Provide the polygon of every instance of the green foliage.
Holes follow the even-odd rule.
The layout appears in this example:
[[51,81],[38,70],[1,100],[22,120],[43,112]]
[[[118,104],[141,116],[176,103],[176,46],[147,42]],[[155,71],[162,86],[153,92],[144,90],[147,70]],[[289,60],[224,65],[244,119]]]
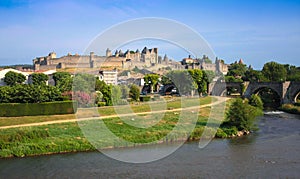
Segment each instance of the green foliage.
[[244,81],[240,78],[236,78],[233,76],[225,76],[225,81],[228,82],[242,82]]
[[150,101],[151,97],[149,96],[140,96],[140,100],[141,102],[145,102]]
[[97,105],[99,107],[101,107],[106,106],[106,102],[98,102]]
[[72,78],[70,73],[66,72],[57,72],[53,74],[53,78],[55,82],[55,86],[60,89],[61,92],[65,92],[73,90],[72,89],[73,78]]
[[124,85],[120,85],[121,93],[121,98],[123,99],[127,99],[129,97],[129,93],[130,89],[129,90],[128,86]]
[[174,84],[181,95],[185,95],[190,94],[191,91],[197,89],[197,84],[196,84],[191,76],[188,71],[184,70],[177,70],[175,71],[171,71],[166,74],[166,77]]
[[249,100],[249,104],[252,106],[256,107],[262,110],[263,110],[263,102],[261,98],[257,95],[256,94],[252,94]]
[[6,73],[4,79],[4,81],[7,85],[12,86],[14,85],[23,83],[26,79],[26,78],[23,74],[14,72],[12,71],[10,71]]
[[57,101],[61,101],[62,99],[61,92],[55,86],[37,85],[29,85],[20,84],[9,87],[7,86],[5,87],[0,87],[0,103],[37,103],[44,102]]
[[244,78],[243,76],[244,81],[257,82],[261,82],[268,81],[264,76],[261,71],[250,69],[246,71],[245,76]]
[[97,80],[94,76],[94,75],[82,73],[80,74],[76,74],[73,80],[73,91],[80,91],[89,92],[93,92],[95,89],[96,80]]
[[133,84],[133,85],[130,86],[129,97],[133,99],[134,101],[138,101],[140,97],[140,90],[138,86]]
[[287,104],[283,104],[279,109],[286,112],[294,114],[300,114],[300,106],[298,105]]
[[107,106],[111,106],[113,105],[112,98],[112,86],[110,85],[106,85],[106,87],[105,85],[101,91],[103,95],[103,99]]
[[172,82],[168,77],[164,76],[162,76],[161,81],[162,84],[165,85],[172,84]]
[[210,70],[203,70],[203,77],[204,81],[208,81],[206,82],[211,83],[215,77],[216,76],[215,72],[214,72]]
[[286,69],[287,73],[287,81],[300,81],[300,67],[298,67],[291,65],[287,64],[285,65],[284,65]]
[[221,125],[226,126],[232,127],[234,126],[239,130],[250,130],[254,129],[254,122],[257,116],[262,115],[262,110],[258,108],[252,106],[247,103],[247,101],[244,101],[240,98],[236,98],[232,103],[229,108],[229,109],[226,115],[226,121]]
[[265,77],[268,81],[277,82],[281,82],[286,80],[287,78],[287,71],[284,65],[274,62],[269,62],[265,64],[262,70],[262,72]]
[[215,136],[217,138],[226,138],[229,136],[220,128],[218,128],[216,133]]
[[77,110],[77,103],[70,101],[61,101],[57,102],[39,103],[4,103],[0,104],[0,108],[1,108],[0,112],[0,116],[2,117],[6,117],[27,116],[46,115],[67,114],[72,114],[76,112]]
[[96,79],[95,84],[95,89],[96,91],[100,91],[101,92],[103,96],[103,100],[107,106],[111,106],[113,105],[112,98],[112,87],[111,85],[107,85],[105,82],[98,79]]
[[261,99],[263,102],[264,107],[278,108],[280,106],[281,100],[280,96],[279,95],[277,92],[270,88],[264,88],[260,90],[258,94]]
[[151,89],[151,93],[154,91],[152,90],[156,90],[154,88],[157,84],[159,79],[159,75],[157,74],[147,74],[144,76],[144,80],[147,85],[150,85]]
[[227,75],[229,76],[233,76],[235,77],[239,76],[240,77],[245,76],[245,74],[247,70],[247,68],[245,64],[239,63],[234,63],[230,64]]
[[31,78],[33,86],[34,85],[46,85],[46,81],[48,80],[48,76],[46,74],[40,73],[33,73],[32,75],[31,73]]
[[112,94],[111,95],[113,104],[116,105],[118,104],[121,99],[122,95],[122,92],[120,86],[116,85],[112,85],[111,92]]

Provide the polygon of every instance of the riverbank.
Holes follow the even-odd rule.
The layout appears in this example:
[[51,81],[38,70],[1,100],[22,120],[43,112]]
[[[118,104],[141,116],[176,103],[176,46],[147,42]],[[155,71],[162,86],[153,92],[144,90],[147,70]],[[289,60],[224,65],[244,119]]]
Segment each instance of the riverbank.
[[[286,104],[282,105],[279,109],[282,111],[293,114],[297,114],[300,115],[300,106],[298,105],[289,104]],[[299,104],[298,102],[297,104]]]
[[[211,108],[209,105],[219,103],[209,103],[209,101],[216,101],[209,98],[200,99],[201,106],[194,105],[197,103],[191,103],[185,108],[183,108],[185,112],[180,110],[181,104],[177,101],[168,103],[168,107],[172,106],[176,109],[163,111],[165,113],[160,121],[153,120],[160,116],[161,111],[155,111],[152,113],[138,113],[134,120],[138,121],[140,117],[144,123],[146,122],[149,127],[145,128],[133,127],[122,120],[132,120],[133,118],[127,115],[121,120],[119,117],[107,116],[102,119],[97,118],[88,120],[77,121],[71,120],[60,120],[55,115],[55,120],[53,124],[41,124],[36,125],[30,120],[30,125],[26,127],[21,127],[17,125],[13,126],[3,126],[0,130],[0,157],[20,157],[58,153],[76,152],[85,151],[92,151],[96,150],[95,148],[86,137],[86,131],[84,126],[89,126],[87,131],[93,131],[93,127],[100,123],[104,123],[114,135],[129,142],[116,141],[104,135],[98,138],[100,145],[96,144],[97,148],[113,148],[134,146],[165,142],[173,142],[186,139],[193,140],[199,139],[204,130]],[[195,121],[195,127],[192,133],[190,133],[191,130],[186,128],[186,122],[193,121],[188,118],[197,116],[197,121]],[[177,123],[181,115],[184,115],[186,121],[184,125],[178,127]],[[134,109],[138,111],[145,111],[150,106]],[[212,125],[218,125],[220,121],[209,120]],[[169,134],[177,126],[176,133]],[[2,121],[3,124],[7,124],[7,121]],[[198,112],[195,108],[202,109]]]
[[[96,150],[94,146],[90,143],[83,133],[79,125],[75,121],[70,123],[65,123],[37,126],[17,128],[3,129],[1,130],[0,139],[0,157],[22,157],[29,156],[71,152],[90,151]],[[166,113],[165,117],[154,127],[147,129],[143,129],[139,128],[134,130],[133,131],[129,125],[123,124],[125,127],[120,130],[120,118],[113,118],[105,119],[105,122],[110,129],[115,135],[125,139],[133,143],[138,143],[138,145],[147,145],[147,143],[158,141],[171,142],[185,139],[187,138],[187,134],[184,128],[177,131],[176,135],[171,136],[167,139],[162,138],[165,136],[173,129],[178,119],[175,117],[180,114],[172,112],[173,113]],[[196,140],[200,138],[207,121],[207,117],[199,116],[196,126],[190,136],[189,140]],[[101,143],[101,148],[107,148],[130,147],[130,143],[117,142],[108,138],[102,137],[104,138],[99,139]],[[94,120],[93,122],[85,121],[87,125],[93,125],[100,120]],[[201,110],[205,113],[209,112],[210,108],[208,107]]]

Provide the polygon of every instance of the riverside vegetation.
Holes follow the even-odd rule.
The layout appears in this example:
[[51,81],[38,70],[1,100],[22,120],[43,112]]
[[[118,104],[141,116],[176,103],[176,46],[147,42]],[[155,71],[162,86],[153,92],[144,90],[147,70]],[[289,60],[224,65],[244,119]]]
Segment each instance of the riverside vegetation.
[[[60,153],[80,151],[92,151],[97,149],[88,140],[82,132],[80,125],[94,125],[102,120],[95,120],[84,121],[79,124],[75,122],[60,123],[56,124],[16,128],[1,129],[0,138],[0,157],[20,157],[56,153]],[[211,107],[203,107],[197,115],[198,117],[196,124],[192,132],[187,133],[185,126],[181,126],[174,135],[164,138],[168,134],[173,130],[177,123],[182,111],[167,111],[161,120],[153,126],[148,128],[136,128],[125,123],[118,117],[110,117],[103,119],[103,121],[110,130],[117,136],[130,142],[115,142],[104,136],[98,140],[102,143],[96,146],[99,148],[128,147],[135,143],[142,145],[160,140],[167,142],[172,142],[185,139],[192,140],[196,140],[200,138],[206,126]],[[235,99],[228,104],[229,110],[225,121],[217,132],[216,137],[229,137],[235,134],[238,130],[245,129],[249,130],[253,129],[253,121],[256,116],[252,116],[253,112],[258,109],[250,105],[254,100],[249,100]],[[215,99],[210,97],[189,99],[190,107],[199,105],[208,104]],[[133,104],[132,109],[136,112],[145,112],[150,111],[149,105],[143,103],[140,107]],[[167,109],[174,109],[182,107],[180,100],[167,102]],[[104,108],[98,108],[100,114],[107,115],[112,115],[115,107],[106,107]],[[235,110],[240,110],[240,108],[236,108],[237,103],[243,110],[239,114],[243,113],[241,120],[236,119],[237,115],[231,116]],[[0,118],[0,124],[5,125],[11,125],[6,121],[19,118]],[[32,123],[31,116],[19,117]],[[215,120],[211,120],[211,124],[219,125],[221,121]],[[44,120],[48,120],[53,117],[53,120],[59,120],[58,116],[50,116]],[[189,112],[194,112],[190,108]],[[23,120],[16,120],[20,122]]]
[[[71,122],[67,123],[63,123],[47,125],[26,127],[17,128],[1,129],[0,138],[0,156],[3,157],[14,157],[12,156],[20,157],[45,154],[95,150],[94,146],[89,143],[89,142],[82,133],[81,129],[76,122]],[[139,142],[146,143],[162,137],[170,132],[176,124],[180,112],[167,112],[159,123],[150,128],[144,129],[141,128],[137,129],[132,129],[132,127],[125,124],[120,126],[120,118],[116,117],[108,118],[104,119],[105,122],[116,135],[126,139],[130,139],[131,142]],[[196,139],[204,129],[210,109],[210,107],[206,107],[201,110],[194,132],[190,136],[191,139]],[[0,118],[2,125],[13,125],[8,123],[11,121],[15,126],[14,120],[24,123],[23,121],[34,122],[31,118],[39,117],[37,116],[24,116],[26,117],[5,118]],[[210,97],[203,98],[191,99],[189,104],[193,106],[201,104],[207,104],[214,100]],[[119,147],[126,146],[126,144],[111,144],[109,140],[104,137],[100,140],[104,140],[102,148],[113,147]],[[150,107],[144,103],[143,105],[131,107],[136,112],[143,112],[150,111]],[[98,108],[100,114],[112,115],[115,107],[106,107],[104,108]],[[168,102],[167,107],[176,109],[181,107],[181,101],[174,101]],[[58,116],[51,116],[43,119],[47,121],[52,117],[53,120],[59,120]],[[175,135],[173,139],[175,141],[177,137]]]

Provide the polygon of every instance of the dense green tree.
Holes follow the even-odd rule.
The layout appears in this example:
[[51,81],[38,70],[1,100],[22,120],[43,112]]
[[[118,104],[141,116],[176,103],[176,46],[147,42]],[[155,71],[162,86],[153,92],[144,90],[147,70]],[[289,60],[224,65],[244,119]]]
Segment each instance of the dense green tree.
[[261,71],[250,69],[248,70],[247,70],[244,77],[243,78],[244,81],[257,82],[263,82],[268,80],[264,77],[264,76]]
[[55,101],[61,101],[62,99],[61,93],[58,88],[54,86],[40,85],[31,85],[17,84],[13,86],[1,87],[0,90],[1,94],[0,95],[0,102],[3,103],[37,103]]
[[165,75],[167,76],[165,77],[169,78],[176,87],[178,91],[181,95],[187,95],[194,90],[197,89],[197,86],[190,74],[189,74],[187,70],[178,70],[174,71],[171,71]]
[[147,85],[150,85],[151,89],[151,92],[152,94],[155,89],[154,88],[157,84],[159,80],[159,75],[157,74],[147,74],[144,76],[144,80]]
[[225,82],[242,82],[244,81],[240,78],[236,78],[233,76],[225,76]]
[[0,86],[0,103],[8,103],[12,102],[12,97],[13,91],[12,87],[8,86]]
[[121,99],[122,95],[122,93],[121,89],[119,85],[112,85],[111,91],[112,95],[111,94],[113,104],[116,105],[118,104]]
[[287,81],[300,81],[300,67],[298,67],[291,65],[288,64],[284,65],[287,71]]
[[48,76],[46,74],[40,73],[35,73],[31,74],[31,78],[30,76],[33,85],[46,85],[46,83],[48,80]]
[[14,72],[12,71],[10,71],[6,73],[4,79],[4,81],[7,85],[12,86],[18,84],[25,83],[23,82],[27,79],[26,78],[23,74]]
[[73,83],[73,91],[80,91],[87,92],[91,92],[95,91],[96,80],[97,80],[94,75],[81,73],[82,74],[77,74],[74,76]]
[[207,92],[207,83],[208,79],[206,75],[207,74],[204,74],[202,70],[198,69],[191,69],[193,70],[188,70],[188,72],[191,76],[194,82],[197,89],[198,94],[201,96],[202,94]]
[[161,81],[162,84],[165,85],[172,84],[172,82],[168,77],[164,76],[162,76]]
[[252,106],[256,107],[262,110],[263,110],[263,102],[261,98],[256,94],[252,94],[249,100],[249,104]]
[[278,82],[285,81],[287,77],[287,71],[284,65],[271,61],[273,62],[269,62],[265,64],[264,65],[262,71],[263,75],[265,76],[267,80],[274,82]]
[[97,79],[96,78],[95,85],[95,90],[97,91],[101,91],[104,87],[105,89],[106,84],[107,85],[104,81]]
[[238,77],[242,77],[246,75],[245,74],[247,70],[247,66],[245,64],[241,63],[234,63],[230,64],[227,75],[230,76]]
[[129,92],[130,90],[128,86],[126,85],[120,85],[121,93],[121,98],[123,99],[127,99],[129,96]]
[[72,91],[72,85],[73,79],[70,73],[66,72],[57,72],[53,74],[53,78],[55,82],[55,86],[59,88],[61,92],[62,92]]
[[130,99],[131,97],[134,101],[138,101],[139,99],[140,94],[140,90],[138,86],[134,84],[130,86],[130,90],[129,93]]
[[210,70],[203,70],[203,80],[209,82],[207,83],[211,83],[215,77],[216,76],[215,72],[214,72]]
[[103,99],[106,103],[107,106],[111,106],[113,105],[112,98],[112,86],[110,85],[106,85],[101,89],[101,93],[103,94]]
[[235,127],[239,130],[247,130],[249,131],[253,129],[254,127],[254,122],[257,116],[262,115],[262,110],[256,107],[249,105],[247,101],[244,101],[240,98],[236,98],[231,104],[226,115],[226,121],[221,125],[226,126]]

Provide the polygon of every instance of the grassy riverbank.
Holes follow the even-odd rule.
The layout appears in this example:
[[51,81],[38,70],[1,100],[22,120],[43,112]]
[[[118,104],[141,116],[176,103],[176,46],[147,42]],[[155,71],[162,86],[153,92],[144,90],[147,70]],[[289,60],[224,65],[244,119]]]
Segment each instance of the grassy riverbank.
[[300,103],[297,103],[297,105],[290,104],[286,104],[282,105],[279,109],[285,112],[295,114],[300,114]]
[[[186,139],[188,135],[190,140],[199,139],[204,130],[211,108],[205,107],[198,112],[194,109],[189,109],[185,111],[167,112],[161,116],[160,113],[144,115],[138,115],[134,117],[134,125],[144,125],[148,128],[138,127],[134,127],[128,123],[132,122],[133,118],[129,116],[121,119],[117,117],[113,117],[100,120],[91,120],[78,122],[72,122],[37,126],[3,129],[0,130],[0,157],[20,157],[45,154],[95,150],[95,146],[98,148],[108,148],[130,146],[137,144],[144,145],[151,143],[181,140]],[[127,141],[113,140],[105,134],[95,133],[97,126],[102,123],[116,136]],[[181,101],[173,101],[167,104],[168,108],[190,107],[199,104],[199,99],[193,103],[188,103],[182,107]],[[85,136],[90,136],[89,131],[93,131],[92,136],[97,137],[97,141],[92,145]],[[136,110],[144,112],[149,110],[149,104],[142,107],[136,106]],[[200,104],[208,104],[212,100],[209,98],[204,98],[200,100]],[[60,120],[59,116],[49,116],[47,120],[51,119]],[[103,107],[98,110],[105,112],[112,110],[114,108],[104,108],[110,110],[105,111]],[[211,120],[209,123],[217,125],[221,122]],[[2,119],[2,125],[9,123],[6,120]],[[31,117],[24,117],[25,120],[32,121]],[[194,123],[196,128],[189,129]],[[62,118],[73,117],[67,115]],[[22,121],[18,117],[16,121]],[[183,116],[184,122],[180,121]],[[107,115],[112,114],[107,112]]]

